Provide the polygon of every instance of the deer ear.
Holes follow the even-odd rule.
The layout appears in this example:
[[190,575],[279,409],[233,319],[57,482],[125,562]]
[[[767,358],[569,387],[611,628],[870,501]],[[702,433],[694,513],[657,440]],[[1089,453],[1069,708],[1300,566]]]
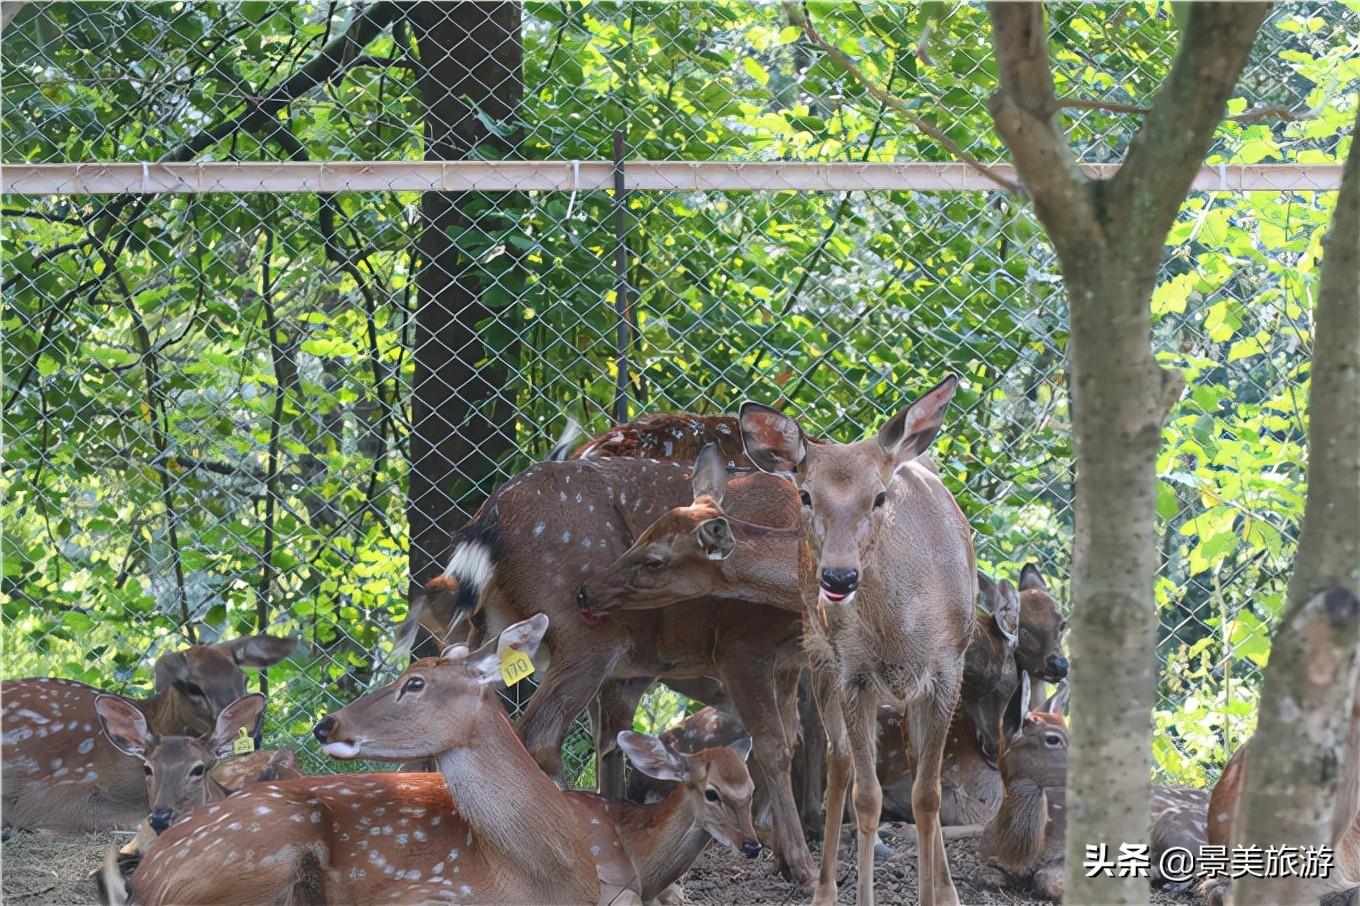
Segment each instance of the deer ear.
[[1037,590],[1047,592],[1047,589],[1036,563],[1030,562],[1025,564],[1021,571],[1019,582],[1020,591]]
[[236,639],[230,642],[219,644],[218,648],[225,648],[238,666],[261,668],[270,666],[286,658],[296,643],[296,639],[275,637],[266,635],[258,635]]
[[154,667],[154,685],[157,692],[163,691],[172,687],[175,683],[184,681],[189,677],[190,671],[186,651],[181,650],[167,653],[158,658]]
[[716,517],[705,521],[697,527],[696,533],[698,546],[704,550],[706,557],[711,560],[724,560],[731,556],[735,548],[735,543],[728,520],[724,517]]
[[1020,733],[1023,727],[1025,718],[1029,712],[1029,702],[1031,689],[1029,675],[1023,669],[1020,673],[1020,681],[1007,705],[1002,721],[1002,736],[1004,741],[1016,738]]
[[940,430],[945,409],[956,391],[958,382],[957,377],[950,375],[915,402],[903,409],[880,428],[877,437],[879,445],[887,456],[895,460],[899,465],[914,459],[923,454]]
[[729,748],[736,752],[744,761],[748,760],[750,754],[753,746],[753,740],[751,736],[747,735],[736,740],[729,745]]
[[619,747],[638,770],[655,779],[682,782],[688,777],[688,769],[682,756],[675,752],[662,740],[656,737],[630,731],[621,731],[617,738]]
[[703,448],[696,459],[693,469],[692,488],[694,500],[707,496],[720,506],[723,501],[727,479],[727,469],[716,444],[710,443]]
[[233,741],[237,738],[240,729],[244,728],[252,739],[258,736],[262,726],[265,703],[264,695],[255,693],[238,698],[223,709],[217,717],[214,728],[209,736],[207,746],[214,755],[219,758],[231,753]]
[[996,586],[997,604],[993,612],[993,618],[998,628],[1009,643],[1013,646],[1017,641],[1020,618],[1020,605],[1018,594],[1009,581],[1003,580]]
[[119,696],[110,694],[99,694],[95,700],[95,710],[104,733],[114,747],[125,754],[144,759],[155,743],[142,712],[128,701]]
[[546,614],[539,614],[505,628],[497,639],[491,640],[467,656],[467,663],[476,680],[483,685],[503,682],[500,667],[502,656],[509,649],[519,650],[532,659],[539,647],[548,628],[549,620]]
[[1055,690],[1042,707],[1048,713],[1061,716],[1065,715],[1070,695],[1070,685],[1064,680]]
[[806,446],[801,429],[795,420],[775,410],[760,404],[748,401],[742,404],[739,413],[739,421],[745,452],[754,464],[763,471],[781,475],[789,479],[806,457]]
[[979,570],[977,574],[978,592],[975,602],[977,613],[984,619],[991,619],[996,608],[997,600],[997,592],[996,585],[989,577]]

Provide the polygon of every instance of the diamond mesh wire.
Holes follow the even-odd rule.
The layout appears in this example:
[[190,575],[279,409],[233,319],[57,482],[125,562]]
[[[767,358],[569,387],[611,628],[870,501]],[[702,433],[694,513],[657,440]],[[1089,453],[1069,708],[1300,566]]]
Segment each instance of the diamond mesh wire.
[[[317,717],[388,675],[391,627],[405,615],[408,575],[427,575],[446,538],[499,482],[546,453],[568,413],[596,432],[611,425],[618,371],[614,201],[606,191],[8,197],[4,201],[4,675],[58,674],[126,690],[145,684],[154,654],[194,633],[208,639],[264,630],[301,636],[301,653],[270,671],[272,741],[297,745]],[[282,4],[249,3],[27,4],[6,24],[1,51],[6,162],[222,160],[608,159],[618,130],[632,159],[839,162],[950,158],[831,62],[773,3]],[[857,439],[946,370],[965,379],[937,458],[975,529],[983,566],[1013,579],[1030,559],[1062,590],[1072,543],[1072,494],[1061,285],[1054,256],[1026,206],[998,193],[892,192],[866,185],[862,191],[631,192],[626,199],[628,411],[730,412],[746,396],[782,404],[824,435]],[[1158,765],[1168,776],[1203,782],[1246,731],[1302,508],[1310,297],[1331,199],[1326,192],[1194,193],[1182,211],[1154,303],[1159,357],[1186,372],[1191,389],[1171,417],[1161,462],[1162,570]],[[1301,113],[1224,123],[1209,163],[1334,162],[1356,97],[1358,12],[1344,4],[1281,4],[1264,29],[1230,114],[1270,107]],[[810,4],[818,30],[982,162],[1005,159],[985,110],[994,79],[985,14],[974,7]],[[1171,6],[1055,4],[1050,22],[1058,93],[1139,107],[1151,100],[1176,48]],[[1073,108],[1064,122],[1083,161],[1117,162],[1138,120],[1134,113]],[[587,734],[568,740],[568,774],[582,786],[594,782]],[[310,769],[336,769],[307,748]]]

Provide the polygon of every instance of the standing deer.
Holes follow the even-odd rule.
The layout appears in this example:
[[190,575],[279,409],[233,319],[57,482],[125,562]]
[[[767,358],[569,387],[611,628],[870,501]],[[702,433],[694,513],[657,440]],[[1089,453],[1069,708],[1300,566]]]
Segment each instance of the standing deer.
[[936,435],[958,382],[950,377],[882,425],[875,438],[851,444],[808,445],[797,422],[775,410],[748,401],[738,417],[747,454],[761,470],[786,476],[798,490],[803,516],[799,578],[805,612],[805,642],[816,696],[828,737],[828,772],[823,853],[815,903],[836,902],[838,846],[844,798],[852,773],[858,841],[857,904],[873,904],[874,848],[882,799],[875,771],[876,711],[881,700],[904,700],[918,763],[912,801],[918,839],[918,892],[923,904],[957,904],[958,898],[948,867],[939,820],[941,757],[962,681],[964,652],[974,624],[972,610],[977,591],[971,532],[959,508],[932,469],[915,462]]
[[[142,767],[119,752],[99,728],[95,702],[102,690],[74,681],[43,678],[4,681],[0,694],[3,699],[3,808],[5,828],[73,833],[136,828],[148,815],[148,803]],[[263,668],[282,660],[291,650],[295,641],[262,635],[211,645],[196,645],[160,656],[155,666],[155,694],[144,700],[130,700],[155,736],[199,736],[209,732],[222,709],[245,694],[243,667]]]
[[[643,689],[655,677],[714,690],[718,679],[754,741],[752,766],[758,787],[769,793],[775,851],[781,872],[802,882],[813,874],[813,861],[803,836],[789,778],[792,749],[797,734],[796,683],[804,663],[800,615],[709,598],[650,613],[599,615],[578,606],[580,580],[613,562],[639,532],[671,507],[724,486],[726,468],[714,457],[702,470],[673,463],[626,459],[577,460],[537,464],[497,489],[468,527],[454,534],[446,573],[429,584],[455,609],[426,615],[445,625],[461,607],[480,606],[488,635],[539,610],[548,614],[552,626],[537,664],[543,678],[517,723],[526,746],[550,777],[562,777],[561,746],[572,720],[602,691],[599,726],[614,731],[627,727]],[[600,769],[601,789],[619,795],[623,788],[621,753],[609,752]],[[791,524],[796,518],[797,500],[764,498],[770,524]],[[745,493],[740,479],[725,490],[734,496]],[[600,747],[612,748],[612,737],[599,736]],[[601,687],[607,677],[627,682]]]
[[158,835],[191,811],[220,800],[249,782],[298,777],[291,750],[259,751],[228,758],[242,728],[251,737],[259,736],[266,698],[257,692],[238,699],[219,712],[212,732],[203,736],[157,736],[151,731],[142,712],[130,701],[118,695],[102,694],[95,698],[95,709],[103,732],[117,750],[142,762],[150,810],[136,837],[122,851],[125,856],[143,852]]
[[679,780],[680,788],[664,801],[648,807],[606,801],[592,794],[561,791],[543,774],[514,733],[494,693],[511,650],[532,658],[549,624],[542,614],[514,625],[477,650],[452,645],[441,657],[417,660],[395,682],[367,694],[319,722],[313,732],[332,757],[396,761],[437,756],[440,774],[355,774],[257,784],[172,826],[149,852],[130,882],[137,903],[417,902],[448,901],[531,903],[636,903],[640,894],[661,891],[684,873],[709,836],[750,853],[755,847],[750,826],[751,779],[743,764],[743,745],[678,757],[648,737],[630,734],[619,742],[643,767]]

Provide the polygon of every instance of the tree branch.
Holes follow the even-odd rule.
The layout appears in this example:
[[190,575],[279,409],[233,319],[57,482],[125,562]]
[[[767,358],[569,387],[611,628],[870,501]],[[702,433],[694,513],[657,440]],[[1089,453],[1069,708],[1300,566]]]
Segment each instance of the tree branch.
[[905,115],[917,130],[933,139],[957,159],[966,164],[1011,194],[1021,194],[1021,188],[981,162],[959,146],[943,131],[918,114],[910,103],[874,84],[850,57],[823,37],[815,28],[810,19],[794,0],[784,0],[783,5],[791,25],[802,29],[808,38],[860,84],[873,98]]
[[988,11],[992,26],[992,39],[1001,87],[990,99],[989,108],[997,130],[1007,146],[1039,216],[1060,254],[1069,254],[1088,244],[1104,245],[1106,236],[1095,212],[1089,179],[1080,169],[1066,139],[1055,125],[1055,94],[1042,6],[1037,3],[988,3]]
[[[1250,53],[1257,31],[1272,7],[1267,2],[1188,3],[1186,24],[1173,66],[1137,134],[1132,139],[1124,163],[1109,183],[1110,222],[1119,224],[1123,234],[1165,236],[1186,197]],[[1134,263],[1141,271],[1154,273],[1162,258],[1162,243],[1138,253],[1152,258]]]

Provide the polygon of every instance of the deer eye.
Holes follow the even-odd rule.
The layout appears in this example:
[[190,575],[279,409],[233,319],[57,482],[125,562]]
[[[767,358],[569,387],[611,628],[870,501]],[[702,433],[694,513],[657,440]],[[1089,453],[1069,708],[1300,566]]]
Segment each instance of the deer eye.
[[191,777],[199,777],[203,775],[205,771],[205,766],[201,763],[194,766],[189,773]]
[[1046,746],[1055,747],[1062,745],[1062,738],[1056,734],[1046,734],[1045,739]]
[[151,777],[153,773],[152,767],[148,764],[144,764],[144,773],[146,777]]
[[800,490],[800,500],[804,506],[811,506],[812,502],[811,497],[809,492],[805,490]]
[[873,500],[873,509],[881,508],[884,504],[886,500],[886,491],[880,491]]
[[644,559],[643,563],[644,567],[652,569],[661,567],[665,562],[664,558],[659,554],[650,554]]
[[401,694],[412,692],[417,692],[421,690],[425,687],[425,680],[419,676],[412,676],[404,683],[400,691]]
[[720,798],[719,795],[715,789],[710,787],[705,792],[705,797],[708,802],[718,802]]
[[182,685],[183,691],[188,695],[201,698],[206,697],[201,687],[194,683],[186,681]]

